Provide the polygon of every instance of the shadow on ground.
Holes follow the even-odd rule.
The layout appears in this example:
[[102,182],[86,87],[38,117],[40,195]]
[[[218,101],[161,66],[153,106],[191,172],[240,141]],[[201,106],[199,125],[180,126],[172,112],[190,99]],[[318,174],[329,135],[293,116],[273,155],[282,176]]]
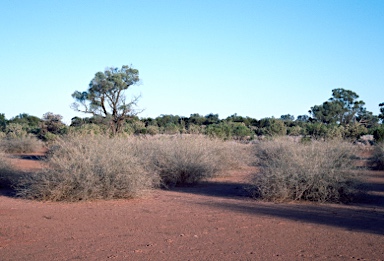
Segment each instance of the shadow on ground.
[[338,227],[353,231],[364,232],[381,235],[384,235],[384,172],[370,172],[371,177],[361,186],[365,189],[365,193],[356,198],[354,202],[346,205],[340,204],[323,204],[307,202],[283,203],[269,203],[251,199],[245,188],[247,185],[243,183],[229,182],[208,181],[193,187],[179,187],[173,190],[182,193],[196,194],[206,196],[223,198],[232,200],[206,201],[201,201],[196,204],[225,209],[232,212],[236,212],[259,216],[261,215],[266,216],[278,217],[296,221]]

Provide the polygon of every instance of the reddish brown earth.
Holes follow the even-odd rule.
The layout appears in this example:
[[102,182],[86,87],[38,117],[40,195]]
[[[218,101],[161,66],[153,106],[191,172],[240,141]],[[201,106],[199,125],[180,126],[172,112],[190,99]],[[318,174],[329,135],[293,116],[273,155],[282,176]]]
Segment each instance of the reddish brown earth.
[[[180,188],[171,191],[155,190],[146,198],[131,200],[122,200],[69,203],[38,202],[19,199],[7,196],[5,191],[0,192],[0,260],[222,260],[384,260],[384,172],[362,170],[361,174],[367,176],[366,188],[370,191],[368,195],[357,203],[349,205],[305,203],[264,203],[248,198],[242,188],[249,174],[249,170],[230,173],[228,177],[214,179],[194,187]],[[25,170],[32,170],[42,166],[35,155],[20,155],[12,160],[15,165]]]

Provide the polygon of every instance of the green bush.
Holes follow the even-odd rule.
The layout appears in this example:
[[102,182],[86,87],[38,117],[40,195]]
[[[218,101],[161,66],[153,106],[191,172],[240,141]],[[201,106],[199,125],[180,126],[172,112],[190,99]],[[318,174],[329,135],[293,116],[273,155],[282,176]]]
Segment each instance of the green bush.
[[154,135],[159,134],[159,128],[157,126],[149,125],[151,126],[147,126],[146,129],[147,131],[146,132],[150,135]]
[[253,134],[251,130],[246,126],[245,127],[244,123],[233,123],[231,127],[232,127],[232,134],[234,138],[240,140],[249,139],[251,138]]
[[212,138],[216,138],[224,140],[227,140],[232,138],[232,130],[230,125],[225,123],[221,123],[219,124],[214,124],[208,125],[205,129],[205,134]]
[[82,124],[78,126],[71,127],[69,133],[73,134],[86,135],[104,135],[108,134],[109,129],[108,128],[106,125],[99,125],[92,123],[85,123],[87,124]]
[[258,125],[258,129],[256,131],[257,135],[261,136],[283,136],[287,134],[287,128],[282,120],[277,119],[273,118],[264,118],[262,119],[261,119]]
[[272,201],[301,200],[305,200],[323,202],[345,202],[351,200],[353,195],[357,192],[358,179],[354,170],[352,159],[354,148],[351,144],[337,141],[327,142],[314,141],[306,144],[281,139],[278,140],[262,142],[256,145],[256,153],[260,169],[260,173],[255,174],[252,183],[250,190],[253,196]]
[[379,127],[375,129],[374,128],[373,135],[376,142],[384,142],[384,127],[383,125]]
[[357,124],[357,123],[355,124],[350,124],[345,127],[344,128],[344,138],[350,140],[354,141],[359,139],[362,136],[368,133],[368,129],[363,125]]
[[345,131],[343,126],[335,125],[330,124],[330,125],[318,122],[314,122],[316,123],[309,123],[305,125],[306,130],[305,133],[315,140],[323,140],[342,139]]

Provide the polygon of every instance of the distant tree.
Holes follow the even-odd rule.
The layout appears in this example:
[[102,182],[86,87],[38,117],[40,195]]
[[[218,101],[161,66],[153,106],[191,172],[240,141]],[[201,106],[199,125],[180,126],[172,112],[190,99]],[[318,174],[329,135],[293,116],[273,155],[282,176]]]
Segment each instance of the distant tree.
[[297,115],[296,121],[301,122],[308,122],[309,120],[309,116],[307,115],[299,115],[298,117]]
[[164,127],[169,124],[178,125],[180,121],[180,116],[176,115],[165,115],[163,114],[156,118],[155,119],[159,127]]
[[42,121],[41,119],[35,116],[30,115],[26,113],[22,113],[12,118],[7,122],[9,123],[13,123],[22,125],[24,129],[28,132],[32,132],[34,133],[38,131],[39,127],[39,126]]
[[0,113],[0,131],[4,132],[7,124],[7,120],[4,113]]
[[287,134],[287,129],[283,121],[279,119],[276,119],[272,117],[273,118],[265,118],[261,119],[258,123],[258,128],[256,132],[258,135],[275,136],[282,136]]
[[293,115],[287,114],[285,115],[281,115],[280,119],[284,121],[294,121],[295,117]]
[[321,105],[314,105],[309,112],[312,116],[314,120],[328,124],[333,123],[337,123],[343,125],[345,125],[356,122],[356,118],[359,111],[363,111],[365,102],[356,100],[360,97],[356,93],[352,91],[340,88],[332,90],[332,97]]
[[205,116],[205,121],[202,123],[205,125],[216,124],[220,122],[219,116],[220,115],[211,113]]
[[203,124],[206,119],[205,118],[205,117],[197,113],[193,114],[191,114],[189,118],[189,124],[199,125],[197,126],[199,126]]
[[[139,81],[139,71],[129,66],[125,65],[120,69],[118,68],[108,68],[103,72],[97,72],[94,77],[90,82],[88,90],[84,92],[75,91],[71,96],[77,101],[71,106],[76,110],[80,112],[89,113],[95,116],[101,116],[109,122],[113,134],[115,134],[122,131],[123,125],[127,119],[140,113],[133,108],[137,105],[138,97],[136,97],[129,102],[126,102],[125,91],[133,85],[136,85]],[[79,109],[80,105],[84,108]]]
[[87,123],[84,119],[81,118],[76,116],[77,117],[73,117],[71,120],[71,122],[70,126],[73,127],[79,127]]
[[372,112],[365,110],[367,109],[362,107],[357,113],[356,119],[357,123],[364,126],[368,128],[371,128],[377,126],[379,121],[379,117],[375,115],[374,116]]
[[378,116],[383,124],[384,122],[384,102],[379,104],[380,112],[379,116]]
[[53,134],[63,134],[65,131],[65,125],[62,121],[63,117],[61,115],[52,113],[53,112],[48,112],[44,114],[42,120],[43,118],[42,130],[49,132]]
[[257,125],[257,120],[253,118],[247,116],[247,117],[240,116],[236,113],[232,115],[227,117],[225,120],[225,121],[229,122],[242,123],[246,126],[248,127],[253,125]]
[[159,127],[158,126],[157,121],[154,119],[150,117],[146,118],[143,118],[140,120],[144,122],[146,127],[151,126]]

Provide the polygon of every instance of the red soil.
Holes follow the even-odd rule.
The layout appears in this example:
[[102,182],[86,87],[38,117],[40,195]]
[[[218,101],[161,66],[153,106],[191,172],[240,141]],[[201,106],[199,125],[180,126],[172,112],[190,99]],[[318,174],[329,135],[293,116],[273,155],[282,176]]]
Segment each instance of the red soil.
[[[145,198],[130,200],[120,200],[71,203],[38,202],[13,198],[0,193],[0,260],[195,260],[384,260],[384,172],[363,170],[361,174],[367,176],[367,187],[370,191],[368,196],[356,203],[349,205],[305,203],[265,203],[249,199],[241,188],[249,173],[249,171],[232,172],[228,177],[214,179],[194,187],[180,188],[171,191],[155,190]],[[24,170],[32,170],[41,167],[37,157],[22,156],[13,159],[13,163]]]

